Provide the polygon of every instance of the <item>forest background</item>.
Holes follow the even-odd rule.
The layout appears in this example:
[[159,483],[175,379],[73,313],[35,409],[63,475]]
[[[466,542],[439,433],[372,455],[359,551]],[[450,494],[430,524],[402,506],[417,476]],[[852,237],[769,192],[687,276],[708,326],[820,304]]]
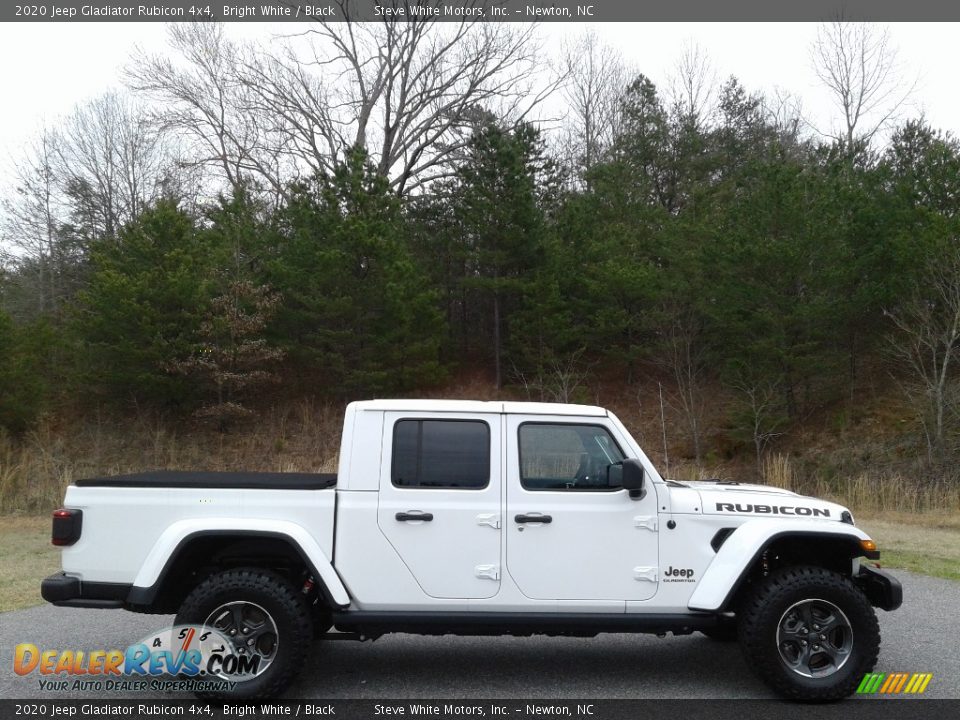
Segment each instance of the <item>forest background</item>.
[[814,128],[796,95],[756,93],[733,77],[718,78],[704,49],[690,43],[680,50],[674,74],[658,86],[589,31],[568,44],[558,60],[541,53],[534,26],[401,22],[312,25],[296,37],[267,44],[232,40],[217,23],[173,25],[166,54],[132,56],[118,91],[91,100],[37,134],[0,198],[0,513],[23,515],[29,535],[74,478],[158,467],[304,471],[335,470],[343,406],[349,400],[396,396],[522,399],[600,404],[617,412],[667,477],[761,481],[838,499],[881,523],[945,528],[937,561],[900,554],[904,565],[960,578],[960,372],[960,142],[911,111],[915,81],[904,75],[888,31],[873,25],[838,22],[821,26],[809,58],[837,106],[832,127]]

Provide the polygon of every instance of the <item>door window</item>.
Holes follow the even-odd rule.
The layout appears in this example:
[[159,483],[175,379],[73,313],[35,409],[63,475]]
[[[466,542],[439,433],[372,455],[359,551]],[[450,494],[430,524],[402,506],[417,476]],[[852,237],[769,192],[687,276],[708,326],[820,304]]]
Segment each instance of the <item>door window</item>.
[[605,491],[619,489],[619,484],[608,479],[617,475],[608,473],[608,467],[624,460],[624,455],[607,430],[603,426],[592,425],[525,423],[519,427],[519,456],[521,485],[526,490],[539,490]]
[[393,486],[407,488],[434,488],[481,489],[488,486],[490,478],[490,427],[483,421],[456,420],[405,419],[395,422],[394,429],[391,477]]

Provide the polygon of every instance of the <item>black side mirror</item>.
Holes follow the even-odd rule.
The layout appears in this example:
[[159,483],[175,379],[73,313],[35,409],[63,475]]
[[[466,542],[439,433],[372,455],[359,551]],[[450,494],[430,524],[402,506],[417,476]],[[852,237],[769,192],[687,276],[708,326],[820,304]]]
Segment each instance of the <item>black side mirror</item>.
[[630,458],[623,461],[621,465],[622,471],[622,487],[628,489],[630,498],[636,500],[642,499],[645,494],[645,473],[642,465],[638,460]]
[[623,488],[623,466],[622,462],[606,465],[606,483],[608,488]]

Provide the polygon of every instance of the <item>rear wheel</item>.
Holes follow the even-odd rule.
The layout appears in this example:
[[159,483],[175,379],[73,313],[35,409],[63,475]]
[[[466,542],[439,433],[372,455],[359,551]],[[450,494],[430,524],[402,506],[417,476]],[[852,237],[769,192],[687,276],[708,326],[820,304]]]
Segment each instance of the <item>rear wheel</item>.
[[[302,594],[280,575],[260,569],[238,569],[218,573],[205,580],[190,593],[182,605],[175,621],[177,625],[203,625],[216,630],[231,643],[224,653],[237,659],[232,662],[242,666],[245,661],[251,669],[246,675],[225,672],[221,669],[205,676],[203,680],[214,681],[220,679],[236,682],[231,691],[197,693],[199,697],[241,699],[277,696],[287,687],[301,667],[313,636],[313,625],[308,605]],[[231,669],[231,665],[225,661],[219,668]]]
[[865,674],[871,672],[877,660],[880,639],[879,628],[874,610],[865,596],[848,578],[823,568],[804,566],[780,569],[761,581],[739,610],[739,632],[743,652],[752,670],[778,694],[793,699],[824,701],[840,699],[852,693]]

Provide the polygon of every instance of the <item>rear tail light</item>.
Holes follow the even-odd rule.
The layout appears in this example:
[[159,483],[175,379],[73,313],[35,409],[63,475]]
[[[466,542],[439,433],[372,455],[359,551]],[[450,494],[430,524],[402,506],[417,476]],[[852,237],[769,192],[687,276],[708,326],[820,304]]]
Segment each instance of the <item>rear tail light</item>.
[[52,529],[52,544],[56,546],[68,546],[74,544],[80,538],[82,527],[82,511],[77,509],[61,509],[56,510],[53,514]]

